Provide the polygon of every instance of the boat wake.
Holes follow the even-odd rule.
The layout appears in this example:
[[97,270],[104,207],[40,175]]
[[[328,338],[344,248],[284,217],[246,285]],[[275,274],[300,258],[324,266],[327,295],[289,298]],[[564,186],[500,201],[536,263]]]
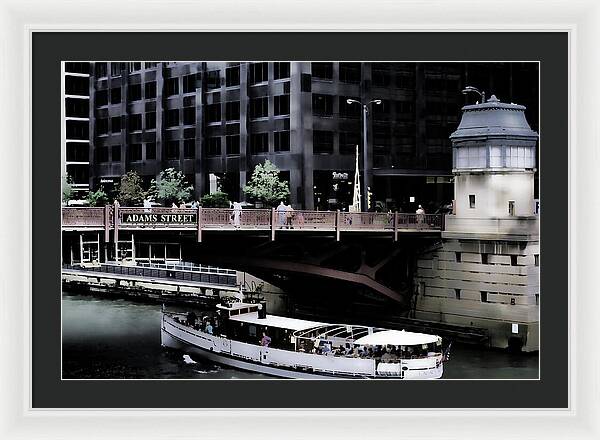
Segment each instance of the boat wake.
[[192,359],[189,355],[185,354],[184,356],[183,354],[183,361],[187,364],[196,364],[197,362]]

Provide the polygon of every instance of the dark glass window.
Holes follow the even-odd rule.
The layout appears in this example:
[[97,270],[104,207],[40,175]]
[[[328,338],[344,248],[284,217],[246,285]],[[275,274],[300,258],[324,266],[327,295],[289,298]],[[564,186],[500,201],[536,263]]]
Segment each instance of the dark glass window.
[[254,98],[250,100],[250,118],[255,118],[268,117],[268,97],[260,97],[258,98]]
[[156,127],[156,112],[149,112],[145,114],[145,117],[146,129],[155,129]]
[[256,154],[267,153],[269,149],[268,144],[268,133],[255,133],[250,135],[250,148],[252,154]]
[[415,106],[413,101],[396,101],[396,120],[414,120],[415,116]]
[[89,147],[87,143],[71,142],[66,142],[66,158],[67,162],[89,162]]
[[106,106],[108,103],[108,94],[107,90],[100,90],[96,92],[95,99],[96,105],[97,107]]
[[96,135],[103,135],[108,133],[108,120],[107,118],[103,118],[101,119],[97,119],[96,122]]
[[97,147],[95,151],[97,161],[102,163],[103,162],[108,162],[109,158],[109,152],[108,147],[104,146],[100,147]]
[[112,148],[112,157],[111,159],[113,162],[117,162],[121,160],[121,145],[113,145]]
[[312,97],[313,114],[317,116],[322,116],[329,117],[333,115],[333,96],[329,95],[313,94]]
[[121,118],[120,116],[116,116],[111,118],[111,129],[112,133],[117,133],[121,132],[122,129]]
[[65,98],[65,115],[68,117],[72,117],[89,118],[89,100],[85,99],[71,98]]
[[286,151],[290,151],[290,131],[279,131],[274,133],[274,152]]
[[261,63],[254,63],[249,66],[249,81],[250,85],[268,81],[268,63],[263,62]]
[[184,139],[184,158],[188,159],[192,159],[195,158],[195,140],[196,139],[193,138],[189,139]]
[[156,143],[147,143],[146,146],[146,159],[147,159],[151,160],[156,159]]
[[313,62],[312,64],[311,62],[312,77],[323,80],[333,80],[333,63],[329,63]]
[[170,109],[172,110],[167,110],[166,115],[166,127],[171,127],[179,125],[179,110],[177,109]]
[[143,130],[142,129],[142,114],[131,114],[129,117],[129,130],[130,132]]
[[333,131],[328,131],[314,130],[313,133],[313,154],[333,154]]
[[131,84],[133,85],[129,85],[128,90],[129,99],[130,101],[134,101],[141,100],[142,96],[142,93],[141,84]]
[[85,77],[67,76],[65,80],[65,93],[68,95],[83,95],[87,96],[89,93],[89,78]]
[[207,156],[220,156],[221,154],[221,137],[210,137],[207,141]]
[[390,111],[390,100],[381,100],[381,104],[372,104],[372,112],[374,120],[385,120],[389,119]]
[[359,155],[360,151],[361,142],[360,133],[356,132],[339,132],[339,146],[340,154],[356,154],[356,146],[359,145]]
[[196,121],[196,108],[194,107],[184,107],[183,112],[183,124],[186,125],[195,125]]
[[132,161],[141,161],[142,159],[142,145],[140,144],[130,144],[129,147],[129,160]]
[[372,82],[373,86],[384,87],[388,87],[391,81],[391,77],[389,65],[384,64],[380,63],[372,65]]
[[209,89],[213,89],[220,88],[221,86],[221,78],[220,71],[216,70],[217,71],[213,71],[207,72],[206,76],[207,80],[206,82],[208,90]]
[[315,130],[313,133],[313,154],[333,154],[333,131],[325,131]]
[[145,62],[144,64],[144,68],[147,69],[152,69],[157,67],[158,65],[158,63],[156,62]]
[[206,112],[206,119],[207,123],[221,122],[221,105],[222,104],[218,103],[216,104],[212,104],[205,106]]
[[121,75],[121,71],[125,68],[124,63],[113,63],[115,62],[111,63],[111,76],[119,76]]
[[278,79],[289,78],[290,76],[290,63],[288,62],[275,62],[274,65],[274,79]]
[[352,103],[350,104],[346,101],[349,99],[353,99],[359,102],[359,99],[355,97],[339,96],[339,113],[340,117],[347,118],[352,118],[356,119],[361,117],[362,107],[359,103]]
[[274,97],[274,115],[290,115],[290,95],[280,95]]
[[227,87],[236,86],[240,84],[240,67],[238,66],[234,66],[236,67],[231,67],[226,69],[226,85]]
[[133,72],[140,71],[142,67],[142,63],[140,62],[130,62],[132,63],[128,63],[130,72]]
[[166,80],[166,92],[167,96],[171,96],[174,95],[179,94],[179,78],[175,77],[177,78],[170,78]]
[[95,73],[98,78],[105,77],[107,76],[107,63],[95,63]]
[[121,103],[121,88],[119,87],[115,88],[112,88],[111,91],[111,104],[116,104]]
[[145,98],[147,99],[156,98],[156,83],[157,82],[154,81],[145,83]]
[[[89,140],[89,121],[66,120],[66,135],[67,139]],[[106,131],[108,130],[106,127]]]
[[361,79],[361,63],[339,63],[339,78],[341,82],[350,83],[360,83]]
[[231,121],[236,121],[240,119],[240,102],[238,101],[234,101],[232,102],[227,102],[226,105],[226,120]]
[[71,73],[78,73],[89,74],[90,72],[90,64],[85,62],[68,62],[66,63],[65,64],[65,71]]
[[179,159],[179,141],[177,140],[170,140],[172,141],[167,141],[166,148],[166,159],[170,160],[174,160]]
[[183,92],[186,93],[191,93],[195,92],[196,88],[196,74],[191,74],[183,77]]
[[399,73],[396,77],[396,84],[397,88],[404,89],[414,89],[415,85],[415,80],[414,76],[409,74],[403,73]]
[[236,155],[240,154],[240,136],[238,135],[233,135],[229,136],[226,136],[226,154],[229,155]]

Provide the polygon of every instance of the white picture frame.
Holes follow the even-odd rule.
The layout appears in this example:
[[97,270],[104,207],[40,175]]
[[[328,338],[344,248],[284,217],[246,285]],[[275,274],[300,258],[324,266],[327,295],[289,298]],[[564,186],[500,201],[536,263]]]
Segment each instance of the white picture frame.
[[[0,96],[2,100],[0,126],[3,137],[0,152],[11,160],[1,163],[0,188],[13,188],[4,194],[4,215],[0,216],[1,246],[0,256],[2,328],[0,374],[0,437],[5,439],[28,438],[191,438],[395,438],[428,437],[465,439],[498,438],[600,438],[600,355],[594,347],[600,321],[595,315],[600,305],[595,279],[596,268],[593,249],[600,246],[599,236],[595,231],[600,212],[600,197],[593,189],[600,169],[599,88],[595,77],[600,69],[600,1],[562,0],[544,3],[533,0],[473,2],[467,0],[416,2],[370,2],[351,0],[326,3],[313,0],[299,2],[257,1],[184,2],[102,1],[79,3],[63,0],[7,1],[0,2]],[[113,410],[44,410],[31,408],[31,243],[31,178],[31,32],[42,31],[168,31],[275,31],[567,31],[570,36],[570,102],[569,161],[570,200],[564,204],[569,213],[569,292],[560,292],[570,296],[570,408],[562,410],[513,409],[509,410],[359,410]]]

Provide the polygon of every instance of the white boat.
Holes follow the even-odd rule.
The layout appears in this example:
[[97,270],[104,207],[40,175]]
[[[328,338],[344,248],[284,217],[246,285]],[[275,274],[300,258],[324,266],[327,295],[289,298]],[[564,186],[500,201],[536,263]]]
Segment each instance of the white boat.
[[201,356],[219,364],[278,377],[314,379],[350,378],[367,379],[436,379],[442,377],[445,354],[443,350],[441,336],[355,325],[330,324],[266,314],[266,305],[239,301],[217,304],[217,315],[210,320],[216,324],[207,328],[194,315],[163,310],[161,324],[161,343],[163,347],[177,349],[189,354]]

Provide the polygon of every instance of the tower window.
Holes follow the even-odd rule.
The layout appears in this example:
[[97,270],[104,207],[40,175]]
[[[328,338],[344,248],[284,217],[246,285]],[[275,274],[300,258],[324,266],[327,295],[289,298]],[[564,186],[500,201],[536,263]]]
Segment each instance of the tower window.
[[482,264],[488,264],[488,255],[487,253],[483,253],[482,255],[481,253],[481,260]]
[[512,255],[510,256],[511,260],[511,266],[517,266],[517,255]]
[[461,289],[454,289],[455,291],[455,299],[456,299],[460,300],[461,298]]
[[484,291],[482,291],[480,292],[481,298],[481,302],[488,302],[488,295],[487,297],[488,292]]
[[509,216],[514,216],[515,214],[515,201],[509,201],[508,204],[508,212]]
[[474,194],[470,194],[469,197],[469,207],[472,209],[476,208],[475,207],[475,196]]
[[456,262],[461,262],[461,253],[459,252],[455,252]]

